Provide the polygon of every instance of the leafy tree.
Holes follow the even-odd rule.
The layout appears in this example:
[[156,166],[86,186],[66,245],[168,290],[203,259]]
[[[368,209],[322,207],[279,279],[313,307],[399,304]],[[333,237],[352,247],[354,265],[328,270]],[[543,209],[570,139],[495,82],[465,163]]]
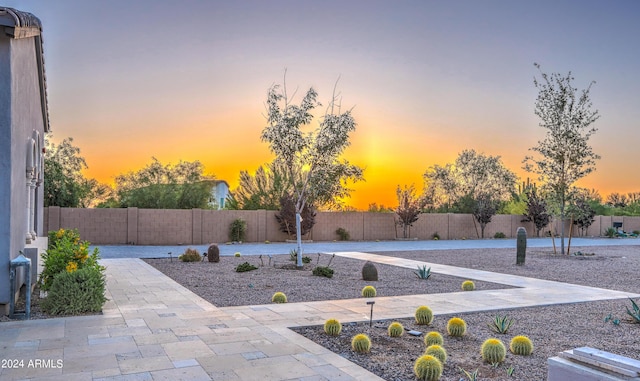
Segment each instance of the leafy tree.
[[627,195],[618,193],[612,193],[607,197],[606,202],[606,204],[613,207],[619,208],[623,208],[627,206],[629,202]]
[[370,203],[368,206],[367,211],[369,212],[384,213],[393,212],[394,210],[381,204],[379,205],[376,203]]
[[527,193],[526,214],[525,212],[523,221],[532,222],[536,229],[536,236],[539,237],[541,230],[548,226],[551,220],[551,215],[548,210],[546,201],[538,195],[537,189],[533,186]]
[[574,183],[595,170],[595,161],[601,157],[594,153],[589,143],[589,139],[597,130],[591,126],[599,117],[597,110],[592,110],[592,104],[589,95],[593,82],[584,90],[580,91],[572,85],[573,77],[570,72],[565,76],[555,73],[549,75],[541,71],[540,66],[535,64],[541,74],[542,80],[534,79],[534,84],[539,91],[535,104],[535,113],[541,120],[539,125],[546,130],[545,137],[538,145],[530,149],[538,154],[537,158],[528,155],[524,161],[524,169],[537,174],[544,185],[544,189],[558,206],[561,222],[561,252],[564,252],[564,222],[566,215],[566,205]]
[[291,186],[292,182],[288,177],[288,171],[276,161],[264,166],[260,166],[253,176],[246,171],[241,171],[240,176],[239,185],[229,196],[227,206],[230,209],[245,210],[256,210],[261,209],[272,210],[276,210],[280,209],[280,199],[291,192]]
[[395,211],[398,216],[398,220],[397,224],[403,228],[403,238],[409,238],[409,229],[418,219],[423,207],[423,202],[420,198],[416,196],[413,183],[411,186],[402,188],[398,185],[396,192],[398,202],[398,206]]
[[[296,211],[295,201],[291,195],[284,195],[280,201],[280,212],[276,214],[276,218],[280,226],[280,230],[285,233],[290,237],[297,236]],[[312,205],[306,203],[300,215],[301,219],[300,227],[301,231],[300,235],[303,236],[309,232],[315,223],[315,219],[316,213]]]
[[582,197],[577,197],[568,205],[567,210],[568,215],[571,216],[574,225],[576,225],[580,230],[581,235],[584,236],[588,228],[595,220],[594,218],[596,213],[586,198]]
[[473,210],[473,215],[476,220],[480,224],[481,230],[481,238],[484,238],[484,232],[487,224],[491,222],[492,217],[497,213],[498,203],[494,200],[487,196],[480,196],[480,199],[475,200],[475,204]]
[[130,172],[116,177],[116,193],[120,207],[132,207],[162,209],[178,209],[207,208],[212,185],[211,178],[206,178],[203,174],[203,166],[199,161],[189,162],[180,162],[174,166],[170,164],[164,165],[154,157],[149,165],[136,172]]
[[499,156],[490,156],[478,153],[474,150],[463,150],[453,164],[449,163],[444,166],[436,165],[428,169],[423,176],[425,180],[425,191],[424,196],[427,203],[433,210],[462,212],[471,213],[475,206],[475,201],[491,199],[495,202],[507,202],[514,193],[517,176],[504,166]]
[[[355,130],[356,124],[350,110],[342,111],[335,93],[319,123],[319,127],[315,131],[307,132],[303,131],[303,127],[311,123],[313,119],[312,111],[321,104],[317,101],[317,94],[313,87],[309,89],[298,106],[292,103],[292,99],[287,95],[286,81],[282,88],[276,84],[270,88],[267,95],[267,126],[262,130],[261,139],[269,144],[269,148],[276,156],[275,160],[286,170],[291,183],[291,195],[295,204],[296,222],[296,232],[298,244],[298,253],[302,253],[301,241],[300,216],[306,205],[334,204],[351,193],[345,184],[347,180],[355,181],[362,180],[362,169],[339,158],[349,144],[349,134]],[[302,267],[301,256],[299,254],[297,266]]]
[[65,139],[58,145],[51,142],[48,135],[45,139],[44,174],[44,206],[75,207],[87,207],[91,202],[94,190],[100,186],[95,179],[86,179],[81,172],[84,169],[88,168],[85,159],[80,154],[80,148],[73,145],[73,138],[69,137]]

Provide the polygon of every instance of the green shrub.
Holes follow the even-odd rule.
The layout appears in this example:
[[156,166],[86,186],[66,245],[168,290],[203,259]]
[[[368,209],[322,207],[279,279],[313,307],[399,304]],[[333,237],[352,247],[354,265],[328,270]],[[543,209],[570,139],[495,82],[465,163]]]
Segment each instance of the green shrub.
[[481,347],[481,354],[484,361],[493,364],[497,364],[501,363],[505,360],[506,352],[506,348],[502,341],[498,339],[494,338],[490,338],[483,343]]
[[398,322],[392,322],[388,327],[388,335],[391,337],[401,337],[404,332],[404,328],[402,324]]
[[513,338],[510,343],[510,348],[511,352],[517,355],[530,355],[533,351],[533,344],[531,340],[526,336],[520,335]]
[[435,240],[440,240],[440,237],[438,233],[436,232],[432,235],[432,239]]
[[58,274],[69,271],[69,272],[85,268],[94,268],[101,272],[105,269],[98,264],[99,256],[98,248],[94,248],[93,252],[89,253],[90,242],[86,241],[81,241],[77,230],[70,230],[60,229],[47,233],[50,239],[47,251],[42,255],[43,263],[43,270],[40,275],[39,282],[43,291],[47,291],[51,288],[54,277]]
[[322,266],[317,266],[312,270],[312,274],[316,276],[323,276],[328,278],[332,278],[334,274],[334,270],[328,267]]
[[494,234],[494,238],[497,239],[501,239],[506,238],[506,235],[502,232],[497,232]]
[[352,339],[351,345],[353,350],[356,352],[361,353],[366,353],[370,352],[371,344],[370,338],[365,334],[356,334]]
[[178,257],[179,260],[185,262],[198,262],[202,260],[202,257],[197,249],[187,248],[183,254]]
[[241,242],[245,240],[246,232],[246,222],[241,219],[236,219],[230,224],[229,233],[229,239],[233,242]]
[[447,326],[447,330],[449,335],[455,337],[461,337],[466,334],[467,327],[466,322],[462,319],[457,317],[453,317],[448,321]]
[[341,324],[338,320],[334,319],[329,319],[325,322],[324,327],[324,332],[331,336],[338,336],[340,333],[342,329],[342,325]]
[[236,272],[245,272],[254,270],[258,269],[257,267],[252,265],[247,262],[245,262],[243,263],[238,265],[235,269]]
[[416,309],[416,310],[414,315],[416,323],[419,325],[430,325],[433,320],[433,313],[431,309],[429,307],[425,306],[421,306]]
[[424,342],[427,347],[433,345],[443,345],[444,341],[442,336],[439,332],[433,331],[431,331],[426,334],[424,338]]
[[617,236],[617,230],[611,226],[604,231],[604,235],[609,238],[613,238]]
[[375,287],[368,285],[363,288],[361,293],[362,297],[369,298],[375,297],[376,295],[376,291]]
[[424,381],[436,381],[441,377],[443,369],[442,363],[438,359],[433,356],[429,355],[423,355],[416,360],[414,364],[414,373],[419,380]]
[[341,241],[346,241],[350,240],[350,235],[349,233],[346,229],[342,228],[338,228],[336,231],[336,233]]
[[287,296],[282,292],[276,292],[272,297],[272,302],[280,304],[281,303],[287,303]]
[[45,312],[52,315],[74,315],[92,312],[99,312],[106,301],[104,294],[105,290],[105,278],[101,270],[95,267],[86,267],[70,272],[64,271],[54,276],[51,283],[47,296],[42,303],[42,307]]

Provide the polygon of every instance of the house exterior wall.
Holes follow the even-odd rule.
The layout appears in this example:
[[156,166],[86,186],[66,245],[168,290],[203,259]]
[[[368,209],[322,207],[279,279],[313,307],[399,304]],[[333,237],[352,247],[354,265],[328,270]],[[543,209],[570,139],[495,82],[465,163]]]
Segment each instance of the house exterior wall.
[[[27,162],[27,154],[30,148],[29,140],[33,135],[33,130],[38,131],[38,139],[37,146],[42,147],[45,127],[42,115],[41,92],[39,77],[39,71],[34,38],[15,39],[7,37],[4,33],[0,33],[0,305],[5,305],[10,302],[9,262],[30,246],[42,246],[42,242],[34,242],[30,245],[26,245],[28,215],[27,210],[28,200],[26,170]],[[43,203],[42,189],[36,191],[36,204],[42,207]],[[35,229],[38,235],[42,237],[43,225],[40,221]],[[42,211],[36,214],[42,222]],[[36,268],[36,262],[31,265]]]

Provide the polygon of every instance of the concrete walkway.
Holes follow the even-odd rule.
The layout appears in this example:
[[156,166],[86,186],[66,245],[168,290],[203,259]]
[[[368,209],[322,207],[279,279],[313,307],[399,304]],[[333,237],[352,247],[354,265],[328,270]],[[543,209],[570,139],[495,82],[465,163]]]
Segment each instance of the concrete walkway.
[[[107,270],[107,302],[102,315],[18,322],[0,323],[0,360],[13,360],[14,368],[0,367],[0,380],[261,380],[302,380],[307,381],[382,380],[373,374],[286,328],[291,326],[321,324],[328,318],[336,318],[343,322],[368,320],[369,307],[360,299],[218,308],[210,304],[139,259],[104,259]],[[418,306],[426,304],[439,314],[634,297],[640,296],[628,293],[442,265],[429,264],[433,272],[518,286],[510,289],[376,298],[375,319],[411,317]],[[356,252],[338,252],[337,255],[413,268],[423,262]]]

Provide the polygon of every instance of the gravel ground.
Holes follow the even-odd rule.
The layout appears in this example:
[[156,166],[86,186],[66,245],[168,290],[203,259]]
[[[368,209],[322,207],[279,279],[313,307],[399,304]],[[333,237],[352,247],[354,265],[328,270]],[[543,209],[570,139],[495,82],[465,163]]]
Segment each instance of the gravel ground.
[[[479,369],[479,380],[546,380],[547,359],[562,351],[583,346],[589,346],[640,360],[640,324],[633,324],[624,309],[631,304],[627,299],[499,311],[459,314],[468,324],[468,333],[461,339],[446,337],[446,323],[452,315],[438,315],[430,327],[416,326],[411,318],[397,320],[407,327],[425,332],[435,330],[443,334],[448,357],[441,380],[458,381],[465,378],[460,369],[471,371]],[[147,262],[204,298],[218,306],[266,304],[275,290],[285,292],[291,302],[333,299],[355,298],[367,283],[361,280],[360,272],[363,262],[336,257],[330,266],[337,271],[333,279],[310,276],[311,265],[305,270],[285,270],[277,268],[290,263],[287,256],[274,256],[271,263],[264,257],[264,266],[247,273],[234,273],[235,265],[247,261],[260,267],[259,257],[222,257],[220,263],[184,263],[153,258]],[[640,264],[640,246],[623,247],[584,247],[572,249],[588,256],[554,256],[551,249],[529,249],[525,266],[516,266],[514,249],[496,249],[388,252],[379,254],[422,260],[427,262],[459,266],[631,292],[640,293],[640,278],[637,274]],[[387,380],[415,380],[412,370],[413,363],[424,351],[423,337],[414,337],[406,334],[399,338],[388,338],[386,331],[389,321],[384,321],[371,328],[364,322],[352,323],[344,322],[343,333],[336,338],[327,336],[320,326],[295,328],[296,331]],[[464,279],[435,274],[426,282],[417,278],[412,270],[376,264],[381,278],[375,285],[379,295],[389,296],[420,293],[436,293],[458,291]],[[523,334],[531,338],[535,346],[532,356],[518,356],[508,353],[504,363],[496,367],[483,363],[479,353],[482,342],[489,337],[497,337],[507,345],[512,337]],[[371,354],[362,355],[350,350],[350,338],[357,333],[369,333],[373,344]],[[487,325],[497,315],[507,315],[515,321],[507,334],[496,334]],[[476,282],[479,289],[496,289],[504,286],[483,282]],[[618,325],[603,320],[610,314],[621,321]],[[319,265],[326,265],[330,257],[322,255]],[[506,373],[509,368],[514,368],[511,377]],[[315,264],[317,256],[311,255]]]

